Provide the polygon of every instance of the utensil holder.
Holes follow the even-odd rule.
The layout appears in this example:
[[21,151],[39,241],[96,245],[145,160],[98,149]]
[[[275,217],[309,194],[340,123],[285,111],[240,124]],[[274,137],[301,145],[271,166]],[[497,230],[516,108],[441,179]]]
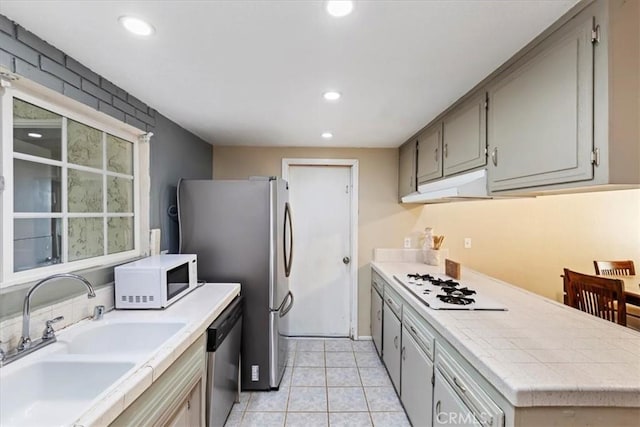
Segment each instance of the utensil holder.
[[437,266],[441,265],[448,256],[449,252],[448,249],[438,249],[440,250],[432,249],[423,250],[424,254],[424,263],[428,265]]

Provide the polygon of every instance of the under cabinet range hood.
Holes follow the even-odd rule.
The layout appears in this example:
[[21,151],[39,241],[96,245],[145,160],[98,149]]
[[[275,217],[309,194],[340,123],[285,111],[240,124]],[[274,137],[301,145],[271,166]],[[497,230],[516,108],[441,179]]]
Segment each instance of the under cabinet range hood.
[[465,200],[488,199],[493,198],[488,194],[487,179],[487,169],[481,169],[475,171],[449,177],[433,182],[429,182],[418,186],[418,191],[402,197],[402,203],[438,203],[449,202],[457,200]]

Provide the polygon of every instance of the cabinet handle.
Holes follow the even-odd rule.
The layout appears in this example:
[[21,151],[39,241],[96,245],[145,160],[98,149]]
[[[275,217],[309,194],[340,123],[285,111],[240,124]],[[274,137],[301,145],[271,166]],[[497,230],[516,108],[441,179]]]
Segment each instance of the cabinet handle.
[[453,379],[456,386],[464,393],[468,390],[466,388],[461,381],[459,381],[457,377],[453,377],[455,378]]
[[444,157],[447,158],[448,156],[448,144],[445,144],[444,147]]
[[423,338],[423,336],[412,326],[410,326],[410,329],[413,333],[417,341],[419,341],[419,342],[430,350],[432,346],[426,342],[425,341]]
[[397,350],[398,348],[398,336],[395,336],[394,339],[394,346]]
[[388,298],[387,301],[390,306],[395,310],[393,311],[397,311],[397,306],[391,298]]
[[401,356],[403,361],[406,361],[406,351],[405,351],[406,349],[404,345],[401,350]]
[[440,412],[441,402],[439,399],[438,402],[436,403],[435,410],[437,416]]
[[494,165],[495,166],[499,165],[498,164],[498,148],[496,147],[494,147],[491,154],[491,158]]
[[437,149],[436,147],[435,152],[434,158],[436,163],[438,162],[438,147]]
[[381,320],[381,312],[379,309],[377,312],[377,319],[380,320]]

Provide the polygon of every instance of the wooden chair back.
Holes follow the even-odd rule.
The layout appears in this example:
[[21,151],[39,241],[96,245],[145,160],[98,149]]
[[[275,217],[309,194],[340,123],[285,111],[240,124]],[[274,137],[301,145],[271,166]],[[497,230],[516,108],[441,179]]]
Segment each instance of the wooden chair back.
[[635,271],[634,262],[631,260],[622,260],[618,261],[594,261],[594,264],[596,275],[635,275]]
[[619,279],[613,279],[597,276],[586,275],[564,268],[564,282],[569,306],[621,325],[626,327],[626,304],[624,290],[624,282]]

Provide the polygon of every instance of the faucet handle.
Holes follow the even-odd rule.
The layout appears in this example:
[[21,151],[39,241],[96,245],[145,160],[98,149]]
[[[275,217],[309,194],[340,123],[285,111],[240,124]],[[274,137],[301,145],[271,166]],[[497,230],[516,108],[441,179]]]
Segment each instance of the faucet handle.
[[56,323],[63,320],[64,318],[63,316],[59,316],[55,318],[48,320],[45,322],[46,326],[44,331],[43,332],[42,339],[45,340],[55,338],[55,332],[52,326],[53,323]]

